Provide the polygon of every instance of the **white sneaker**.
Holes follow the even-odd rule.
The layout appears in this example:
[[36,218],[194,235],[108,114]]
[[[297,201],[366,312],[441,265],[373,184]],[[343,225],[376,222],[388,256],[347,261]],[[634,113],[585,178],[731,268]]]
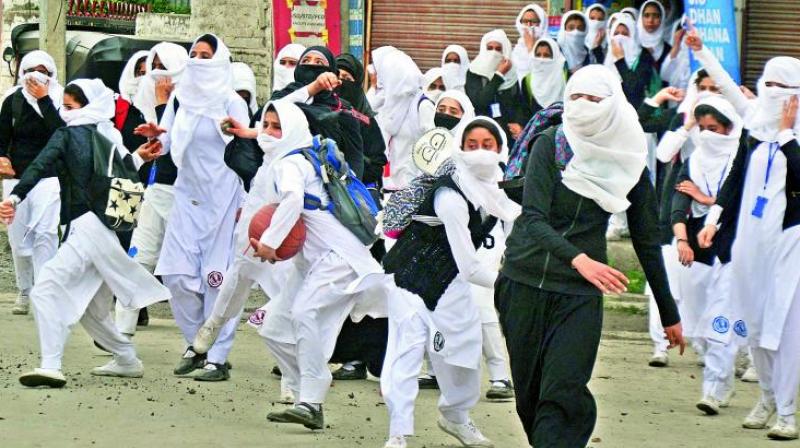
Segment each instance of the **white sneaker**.
[[66,384],[66,380],[63,374],[60,370],[36,368],[32,371],[22,375],[18,378],[21,384],[27,387],[33,387],[46,386],[50,388],[61,388]]
[[741,381],[746,382],[752,383],[756,383],[759,381],[759,377],[755,367],[751,365],[743,374],[741,377]]
[[388,440],[384,446],[384,448],[406,448],[407,444],[406,440],[404,436],[393,436]]
[[766,403],[762,400],[759,401],[747,416],[743,422],[742,427],[748,429],[765,429],[772,415],[776,412],[776,406],[774,402]]
[[26,294],[20,293],[17,298],[11,310],[13,315],[27,315],[29,312],[29,307],[30,303],[29,296]]
[[715,415],[719,414],[720,402],[715,398],[711,396],[704,396],[701,400],[697,402],[696,407],[707,415]]
[[452,423],[443,417],[439,417],[438,422],[439,428],[459,440],[463,446],[467,447],[482,448],[493,448],[494,444],[480,432],[471,420],[464,424],[460,424]]
[[648,364],[652,367],[656,367],[660,368],[668,366],[669,361],[668,357],[668,353],[664,351],[655,351]]
[[128,365],[124,365],[117,362],[116,358],[102,366],[92,369],[91,374],[95,376],[117,377],[136,378],[141,378],[144,373],[144,367],[142,362],[137,358],[135,363]]
[[204,354],[208,352],[216,340],[221,330],[222,325],[217,325],[209,318],[201,327],[198,331],[194,339],[192,346],[195,352],[199,354]]
[[767,435],[770,439],[777,440],[792,440],[796,439],[800,436],[794,420],[794,416],[786,417],[782,416],[778,416],[776,424],[771,428]]

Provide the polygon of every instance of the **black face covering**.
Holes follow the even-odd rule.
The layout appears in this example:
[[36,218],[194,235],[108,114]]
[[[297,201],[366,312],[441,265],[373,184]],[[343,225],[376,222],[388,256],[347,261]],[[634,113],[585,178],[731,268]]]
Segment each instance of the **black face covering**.
[[436,127],[441,127],[445,128],[449,130],[453,130],[460,122],[461,118],[446,114],[437,112],[434,118],[434,123]]
[[329,72],[331,71],[330,67],[318,65],[306,65],[297,65],[294,73],[295,81],[300,83],[303,85],[307,85],[312,83],[323,73]]
[[358,95],[363,93],[361,86],[352,81],[346,79],[342,79],[341,84],[337,90],[339,96],[343,98],[352,104],[356,104],[361,95]]

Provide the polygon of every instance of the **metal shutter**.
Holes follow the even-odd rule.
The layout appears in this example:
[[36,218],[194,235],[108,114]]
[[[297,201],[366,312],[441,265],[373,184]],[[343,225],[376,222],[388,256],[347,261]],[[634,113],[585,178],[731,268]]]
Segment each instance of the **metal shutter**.
[[[503,28],[514,46],[517,42],[518,34],[514,24],[520,9],[531,1],[517,0],[494,0],[490,2],[483,0],[371,0],[371,27],[369,35],[369,50],[387,45],[392,45],[408,53],[417,63],[422,71],[440,65],[442,51],[450,44],[464,45],[473,59],[477,54],[481,36],[492,29]],[[546,0],[536,2],[546,8]]]
[[800,0],[747,0],[745,14],[745,28],[743,40],[743,75],[746,86],[753,87],[763,72],[763,68],[767,60],[776,56],[791,56],[800,58]]

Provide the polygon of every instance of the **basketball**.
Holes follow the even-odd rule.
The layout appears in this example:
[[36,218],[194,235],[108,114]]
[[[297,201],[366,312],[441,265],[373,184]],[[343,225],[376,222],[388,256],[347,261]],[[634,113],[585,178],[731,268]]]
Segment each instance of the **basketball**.
[[[284,260],[289,259],[297,254],[301,250],[306,238],[306,228],[301,216],[295,224],[280,246],[276,250],[277,256]],[[270,225],[273,214],[277,208],[278,204],[269,204],[258,210],[254,215],[249,225],[249,237],[258,240]]]

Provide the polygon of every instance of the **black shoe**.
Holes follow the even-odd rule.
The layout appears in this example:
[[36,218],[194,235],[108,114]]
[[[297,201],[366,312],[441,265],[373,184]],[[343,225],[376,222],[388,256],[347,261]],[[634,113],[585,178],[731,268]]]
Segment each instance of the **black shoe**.
[[321,404],[318,411],[311,405],[307,403],[300,403],[295,406],[284,411],[280,416],[280,417],[284,418],[286,423],[293,423],[300,424],[309,429],[315,430],[324,429],[324,418]]
[[[367,370],[366,366],[363,362],[359,362],[355,364],[346,364],[340,368],[333,372],[332,376],[334,380],[365,380],[367,377]],[[344,366],[349,366],[349,369]]]
[[280,378],[282,377],[282,373],[279,367],[277,365],[273,367],[270,373],[278,378]]
[[149,316],[147,308],[146,307],[140,309],[137,321],[137,326],[145,327],[149,325]]
[[230,379],[229,369],[224,364],[206,363],[201,372],[194,376],[194,380],[198,381],[213,382],[225,381]]
[[439,386],[435,376],[427,376],[418,378],[419,389],[423,390],[439,390]]
[[206,358],[206,354],[199,354],[195,353],[192,347],[188,347],[177,366],[175,368],[173,373],[178,376],[184,376],[190,374],[195,370],[201,368],[205,365]]
[[490,400],[506,400],[515,398],[514,390],[512,384],[510,380],[502,380],[500,381],[492,381],[490,389],[486,392],[486,398]]

